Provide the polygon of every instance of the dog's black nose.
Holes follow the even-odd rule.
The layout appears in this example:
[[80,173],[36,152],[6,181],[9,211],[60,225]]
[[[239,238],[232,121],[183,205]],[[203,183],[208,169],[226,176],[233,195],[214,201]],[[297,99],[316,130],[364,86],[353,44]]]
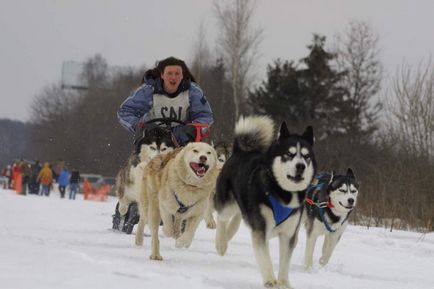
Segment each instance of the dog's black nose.
[[307,167],[302,163],[297,163],[296,166],[297,173],[298,172],[302,173],[305,169]]
[[348,204],[351,205],[355,204],[354,203],[354,199],[353,198],[349,198],[348,200]]
[[203,155],[201,156],[200,156],[199,160],[201,160],[199,161],[203,163],[207,161],[207,157]]

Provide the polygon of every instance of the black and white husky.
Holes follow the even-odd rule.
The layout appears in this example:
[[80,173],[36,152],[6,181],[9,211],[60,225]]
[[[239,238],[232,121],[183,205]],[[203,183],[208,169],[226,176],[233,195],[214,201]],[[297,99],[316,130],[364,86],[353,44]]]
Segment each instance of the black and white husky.
[[[274,123],[270,118],[262,116],[241,118],[235,126],[235,137],[232,155],[223,167],[217,183],[216,195],[214,199],[217,213],[216,251],[221,255],[225,254],[228,246],[228,242],[236,232],[242,217],[251,231],[252,242],[255,255],[263,280],[265,287],[291,288],[288,278],[289,265],[291,256],[296,243],[306,191],[316,172],[316,163],[314,153],[312,149],[314,139],[312,127],[307,127],[303,134],[290,134],[285,123],[282,123],[278,137],[274,138]],[[269,250],[269,238],[279,236],[280,250],[280,260],[278,278],[275,277]]]
[[323,173],[316,176],[313,184],[309,187],[305,205],[305,212],[303,217],[307,235],[306,239],[305,258],[304,264],[305,270],[310,270],[312,266],[313,255],[316,241],[320,235],[325,235],[322,251],[322,255],[318,261],[322,266],[327,264],[335,247],[340,239],[348,223],[348,219],[357,202],[358,190],[359,186],[356,178],[351,168],[348,168],[346,175],[339,175]]
[[140,193],[143,188],[143,171],[145,167],[151,159],[159,154],[164,154],[172,151],[175,147],[171,132],[163,128],[156,127],[147,132],[145,136],[136,145],[136,152],[130,155],[125,166],[121,168],[117,175],[115,189],[117,195],[119,200],[113,218],[113,229],[118,229],[130,235],[134,226],[139,220],[137,204],[139,200]]

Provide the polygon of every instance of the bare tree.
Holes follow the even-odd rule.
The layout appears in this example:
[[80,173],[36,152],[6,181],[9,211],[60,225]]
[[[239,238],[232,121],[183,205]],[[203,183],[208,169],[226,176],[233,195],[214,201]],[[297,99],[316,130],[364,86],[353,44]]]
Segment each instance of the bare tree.
[[235,115],[236,119],[239,117],[242,103],[246,96],[246,88],[249,83],[249,74],[258,56],[258,47],[261,41],[263,31],[259,28],[256,29],[252,28],[252,18],[256,2],[249,0],[237,0],[229,2],[214,1],[214,10],[220,29],[220,36],[218,40],[218,44],[221,50],[224,62],[229,71],[235,108]]
[[206,30],[205,26],[203,22],[199,26],[198,31],[197,38],[193,48],[193,53],[192,72],[197,82],[200,84],[203,76],[203,70],[210,66],[210,64],[215,62],[211,56],[210,50],[206,41]]
[[388,95],[388,110],[390,114],[389,123],[392,123],[392,135],[399,140],[400,146],[410,152],[418,155],[432,158],[434,155],[434,66],[431,59],[424,64],[421,64],[415,69],[408,65],[404,64],[398,72],[393,82],[393,86],[392,93]]
[[350,105],[348,113],[351,114],[350,121],[347,125],[349,130],[355,138],[362,139],[370,136],[377,128],[376,124],[377,118],[381,108],[380,102],[374,98],[380,90],[382,80],[383,68],[379,58],[379,49],[378,47],[379,37],[367,22],[354,20],[350,22],[348,27],[343,33],[336,36],[335,48],[337,56],[336,61],[340,71],[346,71],[341,84],[349,91]]
[[116,110],[132,89],[139,84],[143,72],[129,69],[115,73],[108,66],[104,58],[98,55],[88,59],[84,66],[84,70],[82,74],[83,82],[89,84],[87,89],[74,92],[61,89],[60,85],[49,86],[36,97],[31,108],[32,112],[31,126],[29,130],[30,146],[33,155],[41,160],[54,161],[58,159],[63,159],[77,167],[84,172],[96,172],[106,174],[114,174],[133,148],[131,137],[124,129],[119,126],[116,116]]
[[71,92],[62,90],[60,85],[55,84],[46,87],[42,92],[37,95],[30,106],[32,127],[29,131],[29,135],[31,146],[28,147],[36,157],[49,161],[53,161],[64,156],[72,136],[69,128],[71,121],[71,115],[70,111],[79,103],[79,96]]

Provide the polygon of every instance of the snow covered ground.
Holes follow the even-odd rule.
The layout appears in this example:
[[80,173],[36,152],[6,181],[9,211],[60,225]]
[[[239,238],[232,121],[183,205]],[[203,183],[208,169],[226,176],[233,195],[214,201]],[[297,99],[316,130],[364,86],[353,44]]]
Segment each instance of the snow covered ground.
[[[227,255],[223,257],[218,256],[214,249],[214,230],[208,230],[202,222],[190,249],[175,249],[174,240],[161,236],[161,251],[164,261],[149,261],[150,247],[150,238],[146,236],[144,247],[135,247],[134,236],[111,231],[111,217],[116,201],[113,197],[107,202],[83,201],[81,194],[76,201],[61,199],[56,192],[48,198],[31,195],[25,196],[18,195],[11,191],[0,189],[0,289],[90,288],[123,289],[147,288],[151,289],[246,288],[264,288],[253,256],[248,230],[243,226],[230,244]],[[328,265],[324,269],[318,266],[319,249],[314,253],[316,265],[311,273],[304,272],[302,264],[305,240],[304,229],[300,235],[300,239],[292,260],[290,271],[290,281],[296,289],[320,288],[385,289],[434,289],[434,235],[399,231],[390,232],[384,229],[349,226]],[[277,258],[278,252],[277,239],[273,239],[271,246],[275,269],[278,263]]]

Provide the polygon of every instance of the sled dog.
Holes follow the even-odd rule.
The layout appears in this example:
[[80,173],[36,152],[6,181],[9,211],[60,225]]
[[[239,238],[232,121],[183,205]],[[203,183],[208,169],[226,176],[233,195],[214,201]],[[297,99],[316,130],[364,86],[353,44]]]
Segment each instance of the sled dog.
[[[297,236],[301,221],[302,212],[306,190],[316,172],[316,163],[313,148],[314,139],[312,127],[307,127],[303,134],[293,134],[289,132],[285,122],[281,124],[278,137],[274,137],[274,123],[270,118],[263,116],[254,116],[241,119],[236,123],[232,157],[225,163],[218,179],[214,204],[217,212],[216,249],[219,255],[224,255],[228,247],[228,242],[233,236],[239,227],[241,216],[251,231],[253,249],[265,287],[272,288],[291,288],[288,278],[289,265],[292,252],[296,244]],[[269,251],[269,238],[279,236],[280,249],[279,270],[277,280],[275,276]]]
[[[121,169],[117,175],[115,189],[119,202],[118,210],[120,214],[119,218],[123,219],[120,223],[122,229],[122,227],[124,222],[128,222],[126,215],[130,204],[139,201],[139,194],[143,186],[143,170],[147,163],[154,157],[159,154],[164,154],[173,150],[175,146],[172,140],[172,136],[170,132],[162,128],[156,127],[148,132],[141,142],[137,145],[138,151],[129,157],[125,166]],[[133,222],[130,227],[129,234],[131,232],[135,222]]]
[[[217,166],[220,172],[224,164],[230,156],[232,151],[232,146],[227,143],[223,142],[220,142],[212,146],[215,148],[217,155]],[[213,214],[215,210],[214,205],[214,200],[215,190],[213,190],[213,191],[210,195],[208,203],[208,206],[205,215],[205,221],[207,225],[207,228],[214,229],[216,228],[216,224],[214,219]]]
[[306,270],[310,270],[312,266],[314,249],[317,238],[321,235],[325,235],[322,251],[322,255],[319,260],[320,265],[326,265],[330,258],[348,223],[348,219],[356,204],[357,200],[359,184],[352,169],[348,168],[346,175],[339,175],[323,173],[316,176],[312,185],[309,187],[305,203],[304,222],[306,230],[306,242],[304,266]]
[[[145,187],[140,196],[140,203],[139,207],[140,217],[135,241],[137,245],[143,245],[143,231],[145,224],[149,224],[151,235],[151,251],[150,260],[163,260],[160,254],[158,232],[160,221],[163,220],[163,231],[166,236],[176,238],[176,248],[188,248],[191,244],[196,230],[205,213],[209,196],[215,185],[218,174],[216,153],[213,147],[208,144],[200,142],[189,143],[189,144],[166,155],[161,155],[153,159],[146,167],[144,171]],[[181,233],[181,225],[185,221],[185,226]]]

